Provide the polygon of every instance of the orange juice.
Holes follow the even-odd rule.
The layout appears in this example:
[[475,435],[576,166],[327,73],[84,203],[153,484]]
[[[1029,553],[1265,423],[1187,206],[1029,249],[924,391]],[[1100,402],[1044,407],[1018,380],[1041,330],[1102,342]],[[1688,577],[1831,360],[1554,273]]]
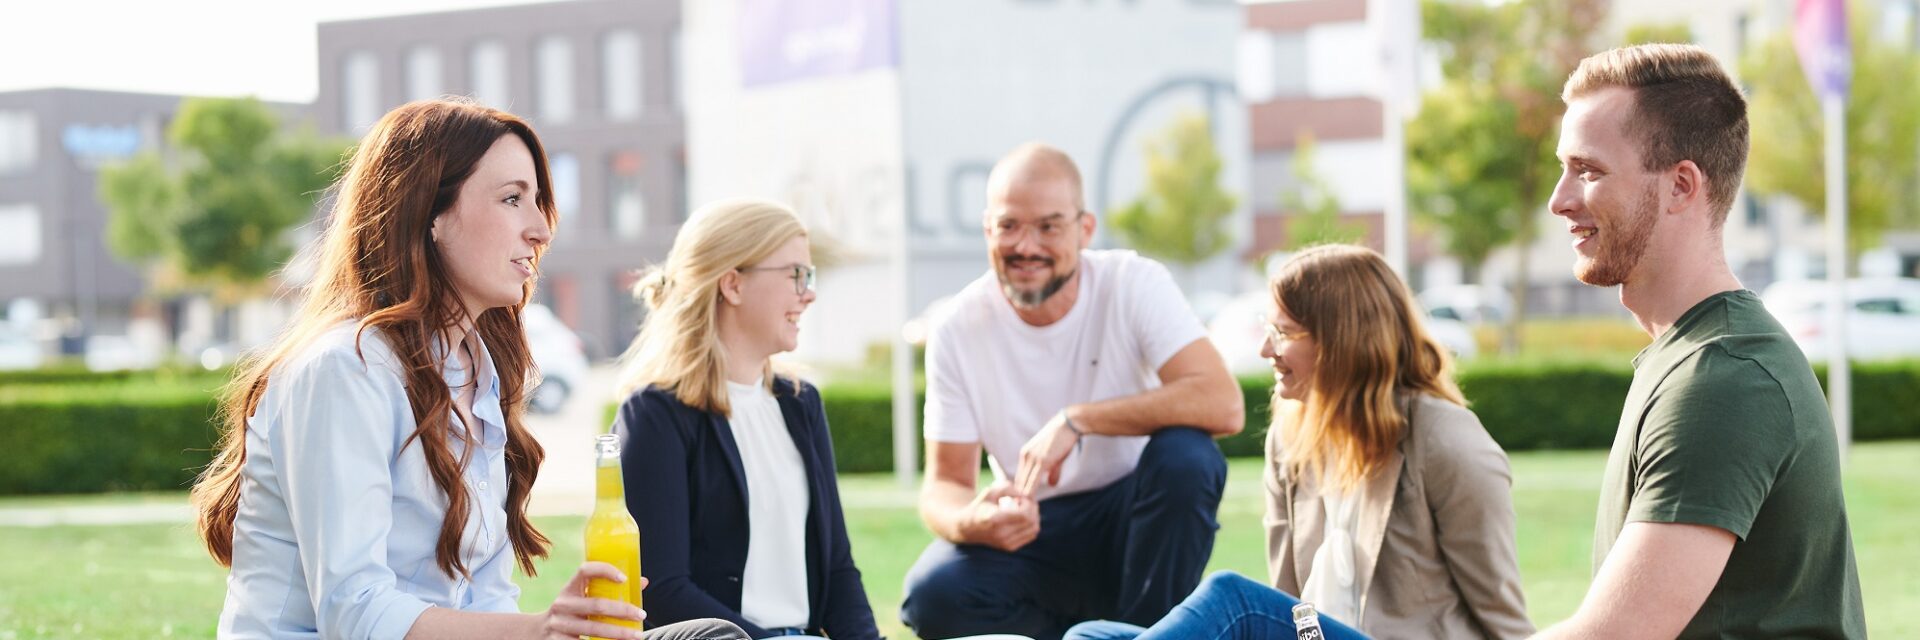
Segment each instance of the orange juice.
[[[641,606],[641,579],[639,530],[624,501],[623,478],[621,470],[618,437],[607,433],[598,437],[598,449],[596,504],[585,528],[585,554],[587,560],[611,564],[625,574],[627,582],[621,583],[600,579],[589,580],[587,596],[626,602]],[[599,621],[640,629],[642,623],[626,620],[594,617]]]

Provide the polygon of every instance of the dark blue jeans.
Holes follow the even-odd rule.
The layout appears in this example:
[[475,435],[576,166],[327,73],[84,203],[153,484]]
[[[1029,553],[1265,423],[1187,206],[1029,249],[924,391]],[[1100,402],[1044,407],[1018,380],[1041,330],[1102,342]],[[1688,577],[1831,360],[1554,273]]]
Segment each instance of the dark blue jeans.
[[[1066,635],[1067,640],[1267,640],[1296,638],[1296,629],[1291,617],[1291,608],[1300,602],[1292,596],[1234,573],[1222,571],[1210,575],[1194,593],[1162,619],[1148,628],[1121,622],[1103,620],[1083,623],[1072,628]],[[1366,639],[1366,635],[1322,614],[1319,618],[1324,638],[1330,640]]]
[[1056,640],[1072,625],[1083,620],[1112,619],[1148,624],[1162,617],[1198,585],[1218,530],[1216,516],[1225,481],[1225,460],[1209,435],[1196,429],[1173,426],[1153,434],[1134,472],[1102,489],[1041,501],[1041,531],[1035,541],[1011,553],[976,545],[956,545],[940,539],[930,544],[907,575],[900,620],[928,640],[989,633],[1021,634],[1040,640]]

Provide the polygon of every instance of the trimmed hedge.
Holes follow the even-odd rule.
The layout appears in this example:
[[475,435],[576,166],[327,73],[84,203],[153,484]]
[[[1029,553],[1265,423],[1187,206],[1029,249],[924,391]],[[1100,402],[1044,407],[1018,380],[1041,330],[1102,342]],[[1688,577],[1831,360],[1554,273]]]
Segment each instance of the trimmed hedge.
[[[0,447],[8,461],[0,467],[0,494],[55,493],[183,489],[210,458],[219,432],[210,420],[215,411],[214,392],[220,381],[214,378],[109,375],[74,384],[7,384],[0,387]],[[1464,366],[1458,378],[1474,409],[1496,440],[1509,451],[1551,448],[1602,448],[1609,447],[1632,373],[1625,362],[1476,361]],[[821,389],[832,432],[840,472],[886,471],[892,467],[891,390],[882,384],[841,384]],[[1920,360],[1855,363],[1853,373],[1856,441],[1920,438]],[[1249,420],[1243,433],[1218,441],[1227,456],[1256,457],[1262,454],[1271,381],[1265,376],[1240,380]],[[1824,381],[1824,365],[1815,369]]]
[[170,382],[205,379],[213,379],[217,382],[224,381],[229,371],[225,369],[209,371],[192,364],[168,364],[155,369],[143,370],[125,370],[93,371],[77,361],[64,360],[52,365],[33,369],[0,371],[0,389],[23,385],[84,384],[106,384],[136,382]]
[[[1507,361],[1485,360],[1464,364],[1457,378],[1472,407],[1497,442],[1508,451],[1543,449],[1604,449],[1611,445],[1633,373],[1629,362],[1565,361]],[[1920,360],[1857,362],[1853,366],[1855,441],[1920,438]],[[885,385],[857,385],[821,389],[834,439],[836,459],[841,472],[885,471],[892,469],[891,394]],[[1263,376],[1240,379],[1248,424],[1240,434],[1217,441],[1228,457],[1261,457],[1269,416],[1271,378]],[[1815,370],[1825,384],[1825,365]]]
[[216,406],[211,384],[141,383],[135,384],[39,385],[6,387],[0,394],[0,451],[6,452],[7,463],[0,466],[0,494],[75,493],[135,490],[183,490],[211,458],[218,432],[210,420]]

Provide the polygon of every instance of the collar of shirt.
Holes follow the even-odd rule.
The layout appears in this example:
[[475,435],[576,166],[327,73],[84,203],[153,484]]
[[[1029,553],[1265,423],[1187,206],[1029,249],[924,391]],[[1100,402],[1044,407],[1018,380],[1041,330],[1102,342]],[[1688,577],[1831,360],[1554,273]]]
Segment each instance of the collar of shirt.
[[[506,435],[499,376],[491,357],[490,350],[477,332],[469,335],[478,348],[471,372],[457,377],[454,372],[459,370],[457,358],[458,351],[450,348],[445,338],[433,340],[432,354],[441,359],[441,372],[444,380],[450,387],[460,383],[469,375],[478,382],[471,412],[482,425],[481,432],[482,446],[492,450],[504,447]],[[458,422],[454,421],[453,428],[458,429]]]

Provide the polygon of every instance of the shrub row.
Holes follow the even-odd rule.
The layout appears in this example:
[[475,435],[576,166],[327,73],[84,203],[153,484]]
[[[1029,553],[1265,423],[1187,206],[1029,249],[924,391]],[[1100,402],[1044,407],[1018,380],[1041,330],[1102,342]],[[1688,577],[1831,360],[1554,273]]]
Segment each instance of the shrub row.
[[[1474,411],[1498,443],[1509,451],[1544,449],[1604,449],[1611,445],[1632,376],[1632,368],[1625,362],[1563,361],[1487,361],[1467,363],[1457,378]],[[1920,360],[1856,362],[1852,370],[1855,441],[1920,438]],[[832,429],[838,466],[842,472],[882,471],[892,469],[891,394],[883,385],[825,387],[821,390]],[[1247,419],[1245,430],[1218,443],[1228,457],[1257,457],[1263,455],[1263,444],[1270,418],[1271,379],[1263,376],[1240,379]],[[1825,365],[1814,368],[1825,385]]]
[[211,384],[145,383],[16,386],[0,391],[0,451],[5,451],[6,464],[0,464],[0,494],[79,493],[133,490],[185,490],[197,471],[209,461],[218,432],[210,422],[216,406]]
[[[218,432],[213,423],[215,379],[204,378],[161,379],[125,378],[118,382],[0,386],[0,447],[8,461],[0,467],[0,495],[183,489],[210,457]],[[1632,372],[1624,363],[1480,361],[1463,368],[1458,378],[1474,409],[1497,441],[1509,451],[1550,448],[1604,448],[1610,445]],[[892,468],[891,391],[882,384],[842,384],[822,389],[841,472],[883,471]],[[1920,360],[1856,364],[1853,370],[1856,440],[1920,438]],[[1241,434],[1219,441],[1228,456],[1260,456],[1268,418],[1269,378],[1260,377],[1241,380],[1249,425]]]

